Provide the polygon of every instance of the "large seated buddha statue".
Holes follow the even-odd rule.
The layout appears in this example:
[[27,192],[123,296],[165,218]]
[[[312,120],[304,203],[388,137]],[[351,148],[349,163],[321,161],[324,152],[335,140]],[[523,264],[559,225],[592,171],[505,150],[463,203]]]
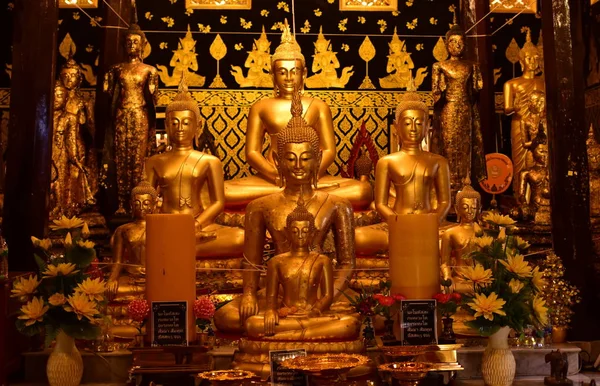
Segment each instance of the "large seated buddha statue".
[[[275,164],[274,152],[278,147],[282,131],[291,118],[290,109],[294,89],[303,90],[307,74],[305,59],[286,22],[281,41],[271,58],[271,70],[274,86],[274,96],[262,99],[253,104],[249,112],[247,123],[245,151],[246,161],[258,174],[225,182],[226,209],[243,210],[251,200],[280,192],[284,189],[282,178]],[[316,131],[322,155],[315,178],[316,189],[344,197],[350,201],[355,209],[364,209],[370,205],[373,195],[372,188],[367,182],[327,175],[327,169],[334,161],[336,154],[336,145],[331,111],[327,104],[316,98],[301,96],[301,107],[304,112],[303,118]],[[270,146],[265,157],[262,152],[266,135],[270,138]]]
[[[224,210],[224,180],[222,163],[218,158],[193,149],[192,145],[194,137],[199,129],[200,114],[198,106],[189,93],[182,78],[178,94],[166,108],[166,126],[169,140],[172,150],[153,156],[146,160],[145,168],[146,178],[162,198],[162,205],[158,213],[179,214],[192,214],[195,220],[197,244],[196,249],[197,257],[201,259],[218,259],[236,257],[241,257],[243,250],[243,229],[224,226],[214,223],[215,218]],[[201,198],[201,190],[206,186],[208,190],[208,203],[204,204]]]
[[[299,257],[300,248],[296,248],[296,252],[291,252],[294,239],[290,239],[286,230],[288,217],[295,209],[299,200],[303,202],[304,210],[314,216],[314,226],[310,250],[320,254],[327,235],[331,230],[334,236],[336,262],[330,262],[339,276],[333,280],[332,309],[338,315],[352,312],[348,304],[337,301],[345,288],[355,266],[353,213],[351,203],[346,199],[315,188],[322,152],[317,132],[302,118],[302,103],[298,91],[292,101],[292,118],[288,124],[279,134],[274,156],[277,173],[281,177],[284,190],[252,201],[246,208],[243,271],[243,294],[218,310],[214,316],[215,325],[220,332],[238,334],[247,332],[249,339],[240,340],[240,351],[235,358],[236,366],[260,373],[269,372],[269,350],[299,347],[306,348],[308,352],[360,352],[364,347],[356,332],[356,327],[351,319],[333,318],[328,323],[318,317],[302,325],[301,330],[294,328],[299,323],[279,320],[279,326],[275,326],[265,334],[261,313],[267,310],[267,305],[275,303],[272,277],[268,277],[272,286],[265,291],[258,289],[260,273],[263,268],[263,251],[267,230],[271,235],[278,258],[270,266],[280,266],[280,274],[291,275],[300,261],[306,257]],[[326,290],[316,302],[322,302],[315,308],[314,288],[308,289],[305,281],[289,280],[284,285],[284,302],[287,295],[290,304],[298,305],[302,302],[311,303],[313,314],[330,300]],[[296,336],[288,341],[273,341],[272,337],[281,337],[287,334]],[[286,253],[293,254],[289,261],[281,257]],[[330,337],[334,323],[338,331]],[[269,335],[272,339],[263,339],[262,335]],[[302,294],[307,295],[305,300],[301,300]],[[304,310],[308,307],[297,307]]]

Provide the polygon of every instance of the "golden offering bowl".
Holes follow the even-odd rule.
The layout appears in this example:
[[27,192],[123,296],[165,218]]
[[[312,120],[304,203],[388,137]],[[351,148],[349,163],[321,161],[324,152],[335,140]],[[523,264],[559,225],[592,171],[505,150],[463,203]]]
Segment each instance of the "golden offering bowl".
[[379,366],[379,370],[383,372],[388,372],[404,386],[416,386],[427,374],[431,367],[430,363],[404,362],[397,362],[393,363],[388,363]]
[[219,370],[217,371],[208,371],[198,374],[197,378],[210,381],[212,385],[233,386],[242,386],[244,381],[256,378],[255,374],[249,371],[241,370]]
[[283,367],[310,375],[312,379],[311,385],[324,385],[333,382],[344,382],[346,373],[353,368],[367,364],[369,358],[365,356],[357,354],[316,354],[303,357],[297,357],[285,360],[281,364]]

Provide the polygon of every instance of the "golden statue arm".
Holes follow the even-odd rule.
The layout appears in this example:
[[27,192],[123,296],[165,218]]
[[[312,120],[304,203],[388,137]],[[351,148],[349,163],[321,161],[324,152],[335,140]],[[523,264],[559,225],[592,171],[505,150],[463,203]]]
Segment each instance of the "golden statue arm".
[[68,120],[68,125],[65,130],[66,135],[65,142],[67,154],[69,162],[75,165],[82,172],[84,172],[84,169],[80,159],[78,158],[77,149],[77,132],[78,128],[76,124],[72,120]]
[[320,118],[316,129],[319,135],[322,152],[322,157],[318,175],[320,179],[327,174],[327,170],[332,163],[334,162],[336,154],[336,145],[332,117],[330,108],[323,102],[319,100],[316,100],[312,103],[321,103],[325,106],[320,109]]
[[258,267],[262,265],[262,256],[265,238],[266,227],[264,217],[260,210],[254,208],[256,202],[251,202],[247,207],[245,219],[244,252],[244,258],[242,261],[242,268],[247,270],[242,272],[243,282],[243,295],[240,310],[240,320],[242,327],[247,318],[258,313],[258,306],[256,298],[256,294],[258,289],[259,275]]
[[109,283],[116,283],[120,275],[122,267],[123,257],[123,239],[121,230],[117,229],[114,234],[111,238],[111,248],[113,252],[113,263],[110,274],[108,280]]
[[316,313],[315,317],[316,316],[320,315],[323,311],[328,310],[333,302],[334,292],[333,285],[333,267],[330,261],[323,265],[322,283],[321,284],[322,297],[318,299],[315,303],[312,308],[311,313]]
[[278,275],[277,261],[272,260],[268,262],[266,281],[266,310],[270,310],[277,311],[278,301],[279,280]]
[[112,95],[114,91],[115,84],[114,79],[114,71],[115,69],[113,65],[106,73],[104,77],[103,86],[103,91],[108,94],[112,96]]
[[388,203],[389,197],[390,182],[387,161],[388,160],[382,159],[377,164],[376,168],[375,189],[375,206],[377,211],[383,218],[386,222],[391,217],[396,215],[396,212],[391,208],[390,208]]
[[432,69],[432,95],[435,103],[441,99],[442,95],[446,88],[444,77],[441,67],[439,63],[434,63]]
[[526,204],[527,178],[528,180],[529,172],[527,171],[522,171],[519,176],[519,194],[518,199],[521,204]]
[[278,176],[278,173],[274,165],[273,165],[262,155],[262,148],[265,131],[255,104],[251,107],[247,121],[246,142],[245,150],[247,163],[256,170],[261,175],[269,180],[270,182],[275,183]]
[[208,161],[208,169],[207,178],[209,195],[211,203],[205,209],[196,219],[196,222],[201,225],[202,228],[214,223],[215,218],[223,211],[225,205],[224,184],[224,178],[222,165],[219,159],[211,157]]
[[473,66],[473,90],[477,93],[479,93],[483,88],[483,79],[482,75],[481,70],[478,63],[474,63]]
[[334,288],[339,291],[334,296],[334,300],[342,296],[341,291],[346,289],[348,282],[352,275],[355,267],[355,251],[353,213],[351,204],[345,200],[341,200],[336,205],[336,212],[332,226],[334,231],[335,248],[339,265],[338,271],[339,275],[334,284]]
[[158,190],[158,183],[156,171],[154,170],[154,166],[152,161],[152,157],[151,157],[146,160],[145,166],[144,164],[145,177],[149,184],[153,187]]
[[504,102],[504,114],[509,115],[515,112],[514,99],[514,92],[512,84],[512,81],[509,81],[504,84],[503,90]]
[[159,76],[157,71],[156,68],[152,67],[150,71],[150,73],[148,77],[148,87],[149,91],[152,96],[155,105],[157,102],[159,82]]
[[451,263],[452,243],[451,236],[448,230],[441,236],[441,249],[440,253],[441,257],[441,264],[442,276],[445,281],[451,277],[449,268]]
[[449,210],[451,205],[450,177],[450,173],[448,161],[444,158],[441,158],[436,176],[435,184],[436,194],[438,202],[438,206],[437,210],[440,223],[444,221]]

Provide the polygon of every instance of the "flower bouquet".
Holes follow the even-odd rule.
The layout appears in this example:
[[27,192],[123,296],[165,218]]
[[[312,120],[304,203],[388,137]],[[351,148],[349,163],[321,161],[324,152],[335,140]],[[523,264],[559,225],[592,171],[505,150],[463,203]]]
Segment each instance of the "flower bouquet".
[[443,331],[439,338],[441,343],[455,343],[455,336],[452,325],[453,324],[453,320],[452,316],[457,312],[463,296],[457,292],[450,292],[450,288],[452,285],[452,280],[448,279],[446,280],[442,280],[441,284],[445,287],[445,291],[437,294],[433,296],[437,303],[437,308],[442,317]]
[[384,323],[385,327],[385,335],[381,338],[384,340],[395,340],[394,330],[393,332],[394,318],[399,310],[399,305],[401,301],[406,299],[403,295],[397,294],[391,295],[391,281],[380,281],[379,287],[381,292],[372,296],[377,303],[375,309],[375,313],[384,317],[385,319]]
[[207,339],[214,339],[214,332],[212,328],[212,322],[216,309],[214,302],[207,296],[199,296],[194,302],[193,310],[196,320],[196,325],[199,329],[201,334],[200,339],[201,344],[209,344],[212,342],[207,342]]
[[136,337],[136,345],[140,347],[144,347],[144,341],[143,328],[145,325],[150,314],[150,306],[148,301],[144,299],[133,299],[129,304],[127,308],[127,313],[129,317],[132,320],[137,323],[137,328],[138,334]]
[[103,319],[99,309],[106,304],[105,293],[105,282],[100,278],[91,278],[87,272],[95,256],[94,243],[85,239],[90,234],[87,224],[75,217],[69,219],[64,216],[49,227],[64,235],[64,250],[59,253],[50,253],[52,242],[48,239],[41,240],[31,236],[32,241],[37,251],[35,258],[39,271],[39,275],[32,275],[15,280],[11,296],[17,298],[24,303],[19,312],[17,327],[20,332],[30,336],[45,332],[45,343],[48,347],[61,331],[72,338],[92,340],[100,334],[99,322]]
[[374,345],[375,341],[375,333],[371,319],[376,313],[376,308],[378,304],[374,297],[374,292],[372,288],[365,287],[361,285],[361,291],[355,296],[351,296],[343,291],[340,292],[348,299],[350,305],[354,308],[356,312],[364,318],[364,328],[362,334],[368,345]]
[[479,331],[482,336],[489,336],[495,333],[502,327],[509,327],[521,333],[526,325],[545,326],[548,322],[547,309],[540,293],[544,285],[544,281],[538,267],[533,267],[527,262],[522,254],[530,245],[518,236],[511,235],[516,222],[509,217],[496,214],[489,214],[482,219],[488,225],[484,236],[474,238],[474,242],[478,249],[470,254],[474,265],[460,268],[457,275],[473,288],[463,296],[463,308],[475,318],[465,324]]

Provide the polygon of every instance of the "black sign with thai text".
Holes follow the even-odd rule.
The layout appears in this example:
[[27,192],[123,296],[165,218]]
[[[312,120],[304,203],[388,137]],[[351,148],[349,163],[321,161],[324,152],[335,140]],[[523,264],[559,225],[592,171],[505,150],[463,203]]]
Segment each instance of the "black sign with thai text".
[[152,346],[185,346],[188,344],[187,307],[187,301],[177,301],[173,302],[152,302],[152,314],[151,318],[152,324]]
[[401,339],[402,345],[426,345],[437,344],[437,325],[436,300],[401,300]]
[[305,349],[298,349],[294,350],[274,350],[269,352],[271,371],[271,385],[278,385],[307,386],[307,376],[298,372],[286,368],[281,365],[282,361],[300,356],[306,356],[307,354]]

